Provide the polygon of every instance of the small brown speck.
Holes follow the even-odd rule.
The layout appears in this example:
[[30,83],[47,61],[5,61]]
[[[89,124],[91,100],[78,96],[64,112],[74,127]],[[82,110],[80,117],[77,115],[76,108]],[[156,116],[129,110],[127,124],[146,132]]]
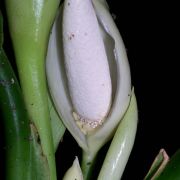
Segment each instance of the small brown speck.
[[69,35],[68,39],[71,40],[72,40],[73,37],[74,39],[75,35],[73,33]]

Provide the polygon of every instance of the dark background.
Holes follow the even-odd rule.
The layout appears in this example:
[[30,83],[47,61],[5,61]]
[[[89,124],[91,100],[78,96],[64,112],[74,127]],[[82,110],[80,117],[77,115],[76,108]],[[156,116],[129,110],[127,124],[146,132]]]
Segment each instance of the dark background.
[[[176,9],[176,4],[165,2],[158,4],[152,1],[148,2],[141,2],[139,1],[133,2],[129,0],[124,1],[108,0],[108,3],[111,11],[115,17],[115,21],[118,27],[124,41],[126,47],[132,74],[132,83],[134,86],[138,104],[139,114],[139,120],[137,133],[135,143],[123,176],[122,180],[127,180],[132,179],[133,174],[133,180],[139,180],[143,179],[156,155],[162,147],[164,148],[170,156],[180,147],[179,104],[179,68],[178,64],[179,58],[179,39],[178,26],[179,22]],[[66,133],[61,144],[56,154],[57,158],[57,169],[60,178],[65,171],[71,165],[75,155],[80,155],[80,149],[78,148],[76,143],[70,135]],[[8,42],[8,31],[5,32]],[[3,9],[2,2],[1,0],[0,4],[1,9]],[[8,52],[9,50],[8,44],[5,47]],[[107,147],[106,147],[101,151],[104,152]]]
[[135,144],[127,166],[124,175],[122,179],[127,180],[133,175],[133,180],[143,179],[154,158],[161,148],[164,148],[170,156],[180,147],[180,143],[179,139],[180,135],[179,126],[179,68],[178,64],[179,58],[179,45],[178,40],[179,35],[177,32],[178,18],[175,4],[167,2],[159,3],[151,1],[142,2],[138,1],[133,2],[128,0],[120,2],[117,6],[117,1],[113,1],[109,0],[110,9],[116,16],[116,22],[126,46],[132,75],[132,82],[135,88],[139,110],[139,121],[137,134]]

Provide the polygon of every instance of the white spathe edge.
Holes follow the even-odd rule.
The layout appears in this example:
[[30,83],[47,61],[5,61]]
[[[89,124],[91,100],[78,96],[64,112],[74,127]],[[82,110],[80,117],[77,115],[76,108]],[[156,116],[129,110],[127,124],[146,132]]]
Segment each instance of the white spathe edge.
[[46,73],[49,87],[51,95],[58,113],[63,121],[63,122],[67,128],[71,133],[78,143],[83,149],[88,149],[86,139],[84,135],[79,128],[75,122],[75,121],[72,115],[72,107],[68,93],[68,90],[65,82],[66,80],[66,75],[63,68],[64,64],[63,63],[62,56],[63,56],[61,40],[62,39],[61,30],[61,24],[62,20],[61,18],[62,12],[62,8],[60,8],[60,10],[59,14],[54,23],[50,37],[46,61]]
[[112,17],[109,12],[108,8],[105,1],[99,0],[101,1],[95,0],[93,2],[97,17],[103,26],[105,30],[112,38],[115,42],[115,46],[114,51],[117,67],[117,84],[115,97],[111,108],[111,111],[108,117],[105,121],[101,128],[100,128],[93,134],[88,137],[88,144],[90,149],[93,149],[89,151],[95,151],[95,147],[97,150],[97,146],[101,147],[112,136],[118,124],[126,111],[130,101],[131,95],[131,81],[129,65],[127,56],[123,41],[119,32],[116,26]]

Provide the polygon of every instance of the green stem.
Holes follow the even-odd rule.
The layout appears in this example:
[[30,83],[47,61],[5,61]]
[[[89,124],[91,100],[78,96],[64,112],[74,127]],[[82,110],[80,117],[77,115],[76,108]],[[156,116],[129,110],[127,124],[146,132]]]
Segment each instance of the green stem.
[[137,126],[137,107],[136,100],[133,90],[131,99],[130,104],[122,120],[121,120],[108,151],[106,156],[98,178],[98,180],[110,180],[110,179],[114,180],[118,180],[120,179],[122,175],[126,165],[131,151],[134,143]]
[[178,149],[176,153],[171,157],[169,162],[168,162],[163,170],[164,171],[160,171],[162,172],[156,176],[158,177],[154,177],[155,180],[179,180],[180,178],[180,149]]
[[96,160],[97,154],[91,154],[84,151],[83,150],[82,158],[81,167],[83,174],[83,176],[84,180],[90,180],[92,178],[92,174]]
[[[21,84],[24,95],[25,100],[27,109],[29,113],[30,119],[33,122],[37,129],[38,133],[40,137],[40,142],[44,156],[47,158],[51,174],[51,176],[52,180],[56,179],[55,159],[54,158],[54,148],[51,129],[50,118],[47,99],[46,83],[45,74],[42,72],[45,70],[41,67],[43,67],[43,63],[39,63],[43,61],[41,61],[41,57],[37,59],[38,58],[29,59],[30,55],[30,53],[28,57],[27,53],[26,55],[23,59],[24,62],[27,61],[31,62],[32,70],[31,67],[27,65],[22,63],[18,65],[19,69],[23,69],[22,73],[20,76]],[[39,53],[34,55],[39,57]],[[31,55],[33,54],[32,52]],[[35,81],[37,80],[38,82]]]
[[6,5],[9,24],[10,32],[13,44],[19,76],[20,81],[26,105],[27,110],[29,115],[30,121],[32,121],[37,130],[40,137],[40,143],[42,147],[42,151],[43,155],[47,158],[48,163],[50,172],[50,179],[55,180],[56,178],[55,158],[54,153],[54,148],[50,121],[50,117],[48,105],[47,92],[45,70],[45,61],[47,45],[50,31],[59,3],[59,0],[48,0],[44,1],[34,0],[28,0],[24,1],[20,0],[6,0]]

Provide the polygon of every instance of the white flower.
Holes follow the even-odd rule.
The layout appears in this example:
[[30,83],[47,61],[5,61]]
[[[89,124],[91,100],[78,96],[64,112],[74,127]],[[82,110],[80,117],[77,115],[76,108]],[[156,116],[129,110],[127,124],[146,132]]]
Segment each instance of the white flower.
[[[92,2],[89,0],[65,0],[64,5],[60,9],[59,15],[54,24],[50,38],[46,63],[48,83],[53,100],[57,110],[67,128],[85,152],[96,154],[100,147],[111,138],[118,124],[126,111],[129,104],[131,93],[131,83],[129,66],[125,48],[123,42],[116,26],[109,12],[105,0],[95,0]],[[90,58],[90,61],[84,64],[79,62]],[[104,83],[105,87],[103,92],[103,86],[99,87]],[[95,126],[91,126],[91,123],[95,123]],[[85,106],[84,100],[88,102]],[[99,113],[101,114],[101,118],[99,118]],[[93,99],[97,97],[97,101]],[[81,70],[84,72],[81,74]],[[92,78],[90,76],[92,72]]]
[[85,133],[93,129],[102,124],[104,120],[108,114],[111,104],[111,100],[112,90],[110,72],[107,57],[103,40],[96,15],[91,1],[87,0],[83,0],[79,1],[75,0],[66,0],[64,3],[62,28],[63,30],[63,45],[65,64],[69,90],[74,110],[75,119],[80,127]]

